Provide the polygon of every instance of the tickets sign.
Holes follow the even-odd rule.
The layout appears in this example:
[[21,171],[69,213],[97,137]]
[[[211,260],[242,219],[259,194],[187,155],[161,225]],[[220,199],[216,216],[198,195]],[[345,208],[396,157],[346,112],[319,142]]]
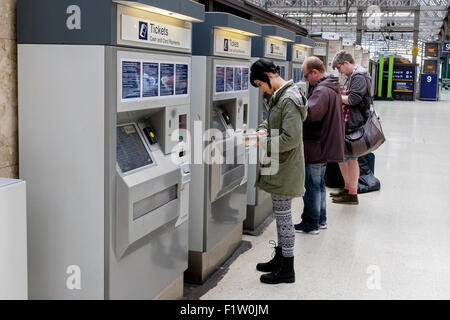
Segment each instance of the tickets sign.
[[121,36],[122,40],[144,43],[149,44],[166,47],[172,47],[184,49],[191,49],[191,29],[172,25],[148,20],[126,15],[122,15],[122,34]]

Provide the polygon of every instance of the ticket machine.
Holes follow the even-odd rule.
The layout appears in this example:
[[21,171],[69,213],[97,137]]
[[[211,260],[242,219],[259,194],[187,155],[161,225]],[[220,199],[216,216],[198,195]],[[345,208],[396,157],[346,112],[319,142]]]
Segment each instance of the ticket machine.
[[242,241],[242,226],[246,210],[247,170],[246,149],[242,138],[244,131],[248,129],[249,109],[249,83],[250,57],[252,37],[261,35],[261,25],[231,14],[207,12],[203,23],[195,25],[193,31],[193,53],[192,64],[195,87],[191,108],[191,128],[193,128],[192,171],[192,184],[196,187],[191,189],[190,202],[189,269],[185,274],[187,282],[202,283],[232,254]]
[[31,299],[171,299],[183,296],[183,273],[188,266],[189,168],[188,149],[185,143],[189,123],[191,99],[191,46],[192,24],[204,20],[204,6],[188,0],[85,1],[81,0],[18,0],[18,31],[20,175],[28,184],[29,295]]
[[308,82],[304,78],[302,70],[302,65],[306,58],[311,55],[311,52],[314,47],[314,40],[306,37],[297,35],[294,43],[289,43],[288,48],[287,56],[289,63],[289,71],[294,82],[300,90],[305,97],[307,95],[308,87]]
[[[294,32],[278,26],[272,25],[262,25],[262,35],[254,39],[252,43],[252,63],[261,58],[265,58],[273,60],[274,64],[280,67],[280,76],[287,81],[291,78],[289,63],[287,60],[288,44],[296,41],[296,36]],[[257,173],[257,164],[249,164],[248,182],[247,187],[247,215],[244,224],[244,229],[247,233],[252,234],[263,223],[266,218],[272,214],[272,202],[269,194],[264,191],[254,187]],[[259,124],[267,118],[268,110],[268,103],[259,89],[251,86],[250,93],[249,126],[256,129]]]

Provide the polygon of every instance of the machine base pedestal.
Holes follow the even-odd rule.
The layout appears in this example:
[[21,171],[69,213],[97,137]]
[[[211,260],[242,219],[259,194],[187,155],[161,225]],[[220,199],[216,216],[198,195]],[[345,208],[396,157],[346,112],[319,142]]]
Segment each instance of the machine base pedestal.
[[188,270],[185,271],[185,281],[189,283],[198,284],[203,284],[211,274],[219,268],[221,264],[227,260],[239,246],[242,240],[242,230],[243,226],[241,222],[220,242],[210,250],[206,252],[189,251]]
[[183,297],[183,293],[184,287],[183,285],[184,281],[184,277],[182,273],[181,275],[164,289],[153,299],[156,300],[181,300]]
[[269,216],[273,213],[272,202],[271,196],[256,205],[247,205],[247,217],[243,224],[244,229],[252,231],[256,230],[266,219]]

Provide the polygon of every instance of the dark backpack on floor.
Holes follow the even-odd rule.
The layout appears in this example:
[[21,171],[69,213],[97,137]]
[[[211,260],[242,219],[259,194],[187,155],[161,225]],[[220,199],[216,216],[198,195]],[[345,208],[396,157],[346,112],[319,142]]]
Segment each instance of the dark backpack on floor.
[[[380,189],[380,181],[374,176],[375,156],[372,152],[366,155],[359,158],[358,159],[360,170],[360,175],[358,183],[358,193],[365,193],[373,191],[376,191]],[[343,178],[340,171],[338,163],[328,163],[326,168],[325,177],[325,183],[327,187],[334,188],[343,188],[345,185]]]

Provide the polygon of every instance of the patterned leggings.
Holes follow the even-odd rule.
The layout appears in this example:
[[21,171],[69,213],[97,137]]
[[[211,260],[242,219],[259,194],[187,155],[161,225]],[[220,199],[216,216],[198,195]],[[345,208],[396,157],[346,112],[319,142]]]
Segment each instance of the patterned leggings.
[[292,198],[281,196],[276,195],[272,194],[273,211],[275,215],[277,227],[278,242],[278,246],[282,246],[282,255],[285,257],[294,257],[295,232],[293,222],[292,223],[291,206]]

